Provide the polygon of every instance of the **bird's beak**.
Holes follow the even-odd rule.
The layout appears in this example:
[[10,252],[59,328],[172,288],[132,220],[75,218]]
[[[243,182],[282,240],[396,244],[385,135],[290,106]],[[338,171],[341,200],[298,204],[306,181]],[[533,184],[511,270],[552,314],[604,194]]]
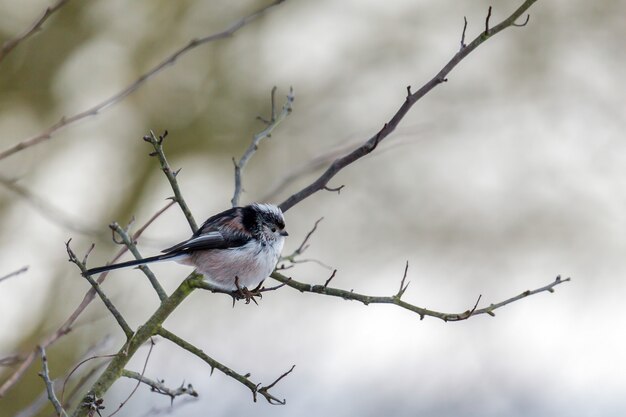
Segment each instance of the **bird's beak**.
[[281,236],[289,236],[288,232],[285,230],[281,230],[280,233]]

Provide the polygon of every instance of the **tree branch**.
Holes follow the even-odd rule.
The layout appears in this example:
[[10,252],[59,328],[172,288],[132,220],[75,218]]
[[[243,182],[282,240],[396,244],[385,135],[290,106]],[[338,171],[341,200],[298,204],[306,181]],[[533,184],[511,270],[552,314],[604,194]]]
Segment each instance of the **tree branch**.
[[283,405],[287,402],[284,399],[280,400],[268,392],[271,388],[279,381],[293,370],[293,367],[287,372],[280,377],[271,384],[266,386],[261,386],[261,384],[256,384],[249,379],[250,374],[242,375],[205,354],[202,350],[196,347],[161,327],[157,330],[159,335],[169,340],[203,360],[211,367],[211,373],[215,369],[236,380],[250,389],[253,395],[253,399],[256,403],[257,397],[257,393],[261,394],[270,404],[279,405]]
[[[466,319],[483,314],[487,314],[491,316],[496,316],[493,311],[506,305],[519,300],[523,298],[543,292],[553,292],[555,287],[564,282],[570,281],[570,278],[562,279],[559,275],[552,283],[534,290],[529,290],[498,303],[491,304],[487,307],[479,309],[474,308],[461,313],[445,313],[431,310],[411,304],[401,300],[402,295],[406,289],[406,286],[393,296],[372,296],[361,294],[351,291],[329,287],[326,285],[312,285],[296,281],[275,271],[270,277],[284,284],[301,292],[308,292],[342,298],[345,300],[352,300],[361,302],[365,305],[374,304],[393,304],[418,314],[422,320],[427,316],[437,318],[446,322],[467,320]],[[402,283],[404,285],[404,277]]]
[[46,387],[49,399],[55,409],[57,416],[67,417],[67,414],[59,402],[54,391],[53,384],[49,376],[49,372],[46,353],[44,347],[40,346],[39,350],[42,360],[43,367],[43,371],[38,374],[44,380]]
[[123,369],[121,376],[132,379],[134,379],[151,387],[151,391],[170,397],[171,401],[171,405],[173,405],[174,398],[178,396],[187,395],[194,397],[198,397],[200,395],[195,390],[191,384],[181,384],[181,386],[175,389],[171,389],[164,385],[164,380],[160,381],[155,381],[144,376],[136,372]]
[[233,157],[235,172],[235,188],[231,203],[233,207],[238,206],[240,197],[242,190],[242,173],[249,160],[256,151],[261,140],[271,137],[273,130],[292,112],[292,105],[295,98],[293,94],[293,88],[290,88],[286,101],[280,113],[276,114],[275,101],[276,86],[272,88],[271,95],[271,115],[270,120],[263,120],[267,125],[264,130],[254,135],[253,140],[237,163]]
[[[70,247],[71,239],[66,242],[66,249],[69,257],[69,261],[75,264],[80,270],[82,275],[89,283],[99,296],[109,311],[113,316],[125,334],[128,341],[134,334],[134,333],[121,314],[100,288],[100,286],[90,275],[86,274],[87,270],[84,261],[80,261]],[[86,260],[87,255],[85,257]]]
[[[142,257],[136,246],[135,241],[131,239],[126,230],[125,230],[117,223],[115,222],[108,226],[121,238],[123,242],[136,259],[142,259]],[[168,297],[165,291],[154,274],[147,265],[138,265],[139,269],[146,275],[161,301],[165,300]]]
[[155,151],[149,155],[152,156],[157,156],[163,171],[167,178],[174,193],[173,199],[180,207],[191,228],[193,234],[198,230],[197,224],[187,204],[182,195],[176,178],[181,169],[173,171],[169,165],[164,153],[163,146],[163,142],[169,133],[166,131],[158,137],[151,130],[149,135],[144,136],[144,141],[151,143]]
[[186,45],[169,55],[165,59],[142,75],[136,80],[125,88],[112,96],[88,109],[68,117],[63,116],[58,121],[43,132],[37,135],[22,141],[0,152],[0,160],[8,157],[22,150],[36,145],[42,142],[52,138],[53,134],[66,127],[78,121],[97,114],[102,111],[120,102],[125,98],[141,87],[145,82],[153,77],[166,67],[172,64],[181,56],[193,49],[204,44],[233,36],[239,30],[248,24],[262,16],[272,8],[286,1],[287,0],[275,0],[275,1],[240,19],[231,24],[227,29],[201,38],[193,39]]
[[5,41],[0,49],[0,63],[5,59],[7,55],[15,49],[19,44],[39,31],[46,20],[50,18],[53,14],[66,4],[70,0],[59,0],[51,6],[47,7],[41,16],[36,20],[25,30],[19,35],[14,38]]
[[190,294],[194,291],[196,283],[202,280],[202,276],[192,272],[168,298],[164,300],[150,318],[141,326],[139,326],[133,337],[123,346],[120,349],[115,357],[93,385],[89,391],[92,398],[84,397],[81,405],[75,409],[72,415],[75,417],[88,415],[89,411],[89,407],[92,407],[96,399],[101,399],[104,394],[121,375],[128,362],[134,355],[142,344],[146,342],[149,338],[156,334],[158,329],[167,318],[186,298]]
[[[62,337],[71,331],[75,323],[78,318],[95,297],[96,293],[95,289],[91,288],[85,295],[79,305],[62,325],[57,330],[50,334],[40,341],[39,345],[46,348],[52,345]],[[9,390],[19,381],[32,364],[38,353],[38,348],[34,347],[23,360],[21,364],[4,382],[0,388],[0,398],[4,397]],[[141,227],[137,230],[133,236],[135,242],[149,226],[175,203],[171,201],[158,211]],[[119,259],[129,249],[125,247],[119,250],[116,255],[112,258],[111,263]],[[109,273],[104,272],[97,278],[96,283],[101,284]]]
[[8,279],[21,274],[27,272],[29,268],[28,266],[23,266],[23,267],[15,271],[9,273],[1,277],[0,278],[0,282]]
[[298,203],[320,190],[324,189],[330,180],[342,169],[375,150],[380,142],[393,132],[414,104],[427,94],[435,87],[442,83],[447,81],[447,75],[467,56],[485,41],[501,31],[515,24],[516,20],[538,0],[527,0],[506,19],[494,27],[476,37],[470,44],[458,51],[440,71],[429,81],[414,93],[410,93],[410,88],[405,100],[395,114],[378,132],[359,147],[350,153],[333,161],[327,169],[319,178],[309,185],[292,195],[280,204],[281,211],[285,212]]

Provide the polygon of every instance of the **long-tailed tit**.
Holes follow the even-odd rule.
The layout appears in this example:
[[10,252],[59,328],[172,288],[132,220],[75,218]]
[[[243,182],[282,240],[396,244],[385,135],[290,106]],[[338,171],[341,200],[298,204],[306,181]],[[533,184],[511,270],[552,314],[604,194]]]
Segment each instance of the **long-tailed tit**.
[[191,238],[162,251],[163,254],[143,259],[136,260],[89,269],[86,274],[91,275],[110,270],[145,264],[158,261],[173,260],[179,263],[195,266],[198,273],[203,274],[206,280],[221,290],[234,291],[244,288],[255,289],[271,274],[279,259],[287,233],[282,211],[276,206],[268,204],[253,204],[243,207],[235,207],[210,217]]

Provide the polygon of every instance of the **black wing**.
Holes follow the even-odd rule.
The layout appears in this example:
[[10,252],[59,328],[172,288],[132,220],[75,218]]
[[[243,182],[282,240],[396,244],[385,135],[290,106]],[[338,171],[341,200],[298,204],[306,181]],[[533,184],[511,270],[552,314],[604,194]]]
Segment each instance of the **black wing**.
[[242,217],[241,212],[241,208],[235,207],[215,215],[206,220],[190,239],[184,241],[162,251],[167,254],[180,253],[185,253],[199,250],[220,249],[224,249],[241,246],[247,243],[251,238],[250,234],[245,232],[241,221]]

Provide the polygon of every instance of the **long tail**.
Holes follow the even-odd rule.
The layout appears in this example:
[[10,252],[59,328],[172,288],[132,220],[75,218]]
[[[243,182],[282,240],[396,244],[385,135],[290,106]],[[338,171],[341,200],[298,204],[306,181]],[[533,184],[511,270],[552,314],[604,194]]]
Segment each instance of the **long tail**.
[[181,256],[181,253],[169,253],[167,254],[159,255],[151,257],[135,260],[114,264],[88,269],[85,273],[85,275],[92,275],[107,271],[129,267],[155,262],[169,260],[176,258]]

